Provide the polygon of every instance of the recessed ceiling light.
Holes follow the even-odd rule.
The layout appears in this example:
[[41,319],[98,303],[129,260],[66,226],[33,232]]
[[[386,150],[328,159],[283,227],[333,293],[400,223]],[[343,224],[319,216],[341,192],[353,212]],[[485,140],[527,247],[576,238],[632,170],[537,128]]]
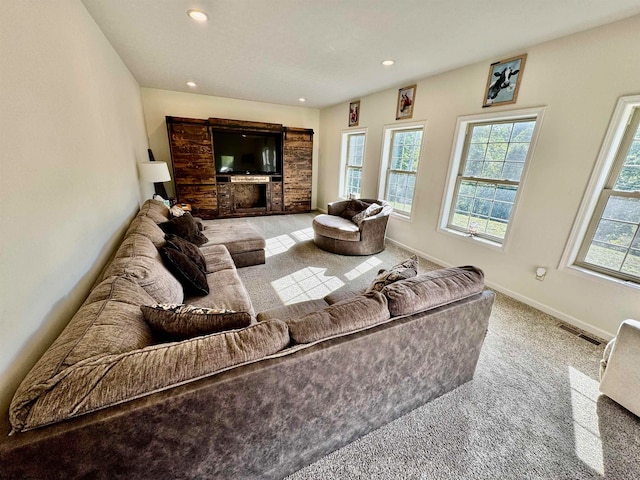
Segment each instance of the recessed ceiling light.
[[297,100],[300,102],[306,102],[306,98],[302,97],[301,97]]
[[381,62],[383,66],[390,66],[394,64],[396,62],[393,60],[389,59]]
[[191,81],[187,82],[186,81],[187,86],[191,87],[193,88],[197,86],[197,84],[195,82]]
[[202,11],[198,10],[193,10],[193,9],[187,11],[188,16],[194,20],[201,22],[207,21],[208,17],[206,13]]

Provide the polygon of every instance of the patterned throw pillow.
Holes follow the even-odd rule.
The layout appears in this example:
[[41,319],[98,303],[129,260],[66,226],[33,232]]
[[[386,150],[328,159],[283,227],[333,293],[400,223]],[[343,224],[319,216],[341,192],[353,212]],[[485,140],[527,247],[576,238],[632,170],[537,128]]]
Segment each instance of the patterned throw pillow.
[[415,255],[397,265],[393,266],[390,270],[380,270],[377,276],[372,283],[367,289],[366,292],[381,291],[385,286],[400,280],[408,279],[417,275],[418,263],[418,257]]
[[186,213],[183,209],[176,205],[175,205],[170,208],[170,214],[171,218],[175,217],[179,217],[184,215]]
[[231,310],[210,308],[179,304],[155,304],[150,306],[144,305],[140,307],[147,322],[155,334],[162,338],[167,337],[178,340],[229,330],[243,328],[249,326],[252,318],[248,312],[236,312]]
[[357,214],[352,217],[352,221],[360,226],[363,220],[367,218],[376,215],[382,211],[383,207],[377,204],[378,203],[374,203],[369,206],[363,211]]

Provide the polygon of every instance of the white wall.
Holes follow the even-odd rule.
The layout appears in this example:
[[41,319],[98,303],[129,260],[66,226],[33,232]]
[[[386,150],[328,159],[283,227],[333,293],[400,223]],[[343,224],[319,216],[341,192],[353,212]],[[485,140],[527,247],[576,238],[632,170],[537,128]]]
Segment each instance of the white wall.
[[[418,81],[413,121],[427,120],[425,144],[417,182],[416,211],[411,222],[392,217],[388,233],[389,237],[444,265],[474,264],[484,268],[489,285],[604,338],[614,335],[620,322],[640,314],[640,289],[557,269],[613,111],[620,95],[640,94],[638,51],[640,43],[640,15],[629,19],[529,48],[517,104],[482,110],[482,102],[490,63],[507,57],[498,58]],[[454,237],[437,231],[457,116],[539,106],[546,106],[544,121],[533,160],[523,188],[517,215],[513,220],[506,253],[490,249],[471,239]],[[365,159],[363,197],[376,196],[384,125],[399,125],[395,120],[396,88],[361,98],[360,126],[368,129]],[[341,132],[347,129],[347,103],[321,110],[321,130],[318,202],[320,208],[337,198]],[[535,266],[546,266],[549,271],[544,282],[535,281]]]
[[[149,136],[149,143],[156,160],[165,161],[171,166],[171,162],[165,117],[170,116],[201,119],[206,119],[212,117],[282,124],[289,127],[309,128],[314,130],[312,193],[312,209],[316,206],[318,160],[320,113],[319,109],[288,106],[196,94],[146,88],[142,88],[142,95],[146,125]],[[168,195],[174,195],[174,189],[172,184],[166,183]]]
[[0,237],[0,410],[7,411],[9,401],[22,378],[64,327],[81,302],[123,233],[123,229],[139,206],[141,194],[137,178],[136,162],[145,160],[147,144],[139,86],[79,1],[63,0],[52,2],[22,0],[3,3],[0,21],[0,194],[2,233]]

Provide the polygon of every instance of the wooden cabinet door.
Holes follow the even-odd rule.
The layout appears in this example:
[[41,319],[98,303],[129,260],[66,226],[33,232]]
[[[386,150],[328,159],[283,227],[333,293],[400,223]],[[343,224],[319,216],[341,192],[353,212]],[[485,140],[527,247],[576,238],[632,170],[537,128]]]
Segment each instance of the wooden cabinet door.
[[284,138],[284,183],[283,187],[284,205],[284,211],[288,213],[307,212],[311,210],[312,168],[313,130],[307,129],[285,127]]
[[274,181],[270,184],[271,190],[271,196],[270,194],[271,202],[271,211],[275,213],[282,213],[283,208],[282,203],[282,181]]
[[177,195],[180,202],[189,203],[192,205],[192,215],[204,218],[213,218],[217,216],[217,206],[216,185],[186,185],[176,185]]
[[209,128],[205,121],[185,120],[167,117],[167,124],[176,192],[179,202],[191,203],[194,215],[210,218],[217,215],[216,176],[211,135]]

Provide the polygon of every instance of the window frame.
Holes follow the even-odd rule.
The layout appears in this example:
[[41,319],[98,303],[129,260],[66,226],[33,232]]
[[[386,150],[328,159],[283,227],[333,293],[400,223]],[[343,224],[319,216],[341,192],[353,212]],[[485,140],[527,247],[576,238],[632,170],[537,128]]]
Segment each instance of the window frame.
[[[620,97],[610,121],[609,126],[601,147],[590,179],[569,237],[558,268],[590,277],[629,286],[635,289],[640,288],[640,281],[631,276],[581,261],[590,244],[593,233],[602,216],[607,199],[612,195],[606,191],[607,185],[615,183],[621,170],[624,159],[621,160],[621,148],[632,123],[634,114],[640,115],[640,95]],[[628,196],[624,191],[621,196]],[[596,216],[599,211],[600,215]]]
[[[448,174],[440,215],[439,232],[453,235],[471,240],[502,251],[506,251],[523,193],[523,189],[536,148],[543,122],[545,107],[536,107],[527,109],[509,110],[458,117],[454,135]],[[534,119],[535,124],[519,181],[500,179],[492,179],[485,177],[470,177],[471,179],[488,183],[517,186],[517,190],[503,239],[486,234],[471,234],[459,227],[451,225],[451,220],[455,212],[455,204],[460,185],[467,177],[462,176],[469,144],[467,140],[471,131],[471,126],[514,122]]]
[[[358,169],[361,171],[361,176],[360,193],[356,196],[360,197],[362,190],[362,174],[365,163],[366,156],[367,128],[354,130],[355,129],[346,130],[342,132],[341,151],[341,162],[339,188],[339,197],[345,199],[350,198],[347,189],[348,186],[347,181],[349,168]],[[362,166],[358,167],[349,165],[349,146],[351,137],[358,135],[364,135],[363,149],[362,162]]]
[[[426,136],[426,121],[415,122],[399,124],[385,125],[383,129],[383,141],[380,166],[380,172],[378,184],[378,198],[387,201],[388,183],[390,174],[396,172],[414,175],[415,181],[413,195],[411,201],[411,208],[409,212],[401,211],[394,208],[391,214],[392,216],[406,220],[411,220],[415,209],[414,207],[416,198],[418,177],[424,152]],[[410,131],[408,130],[422,131],[421,143],[418,154],[417,165],[415,172],[411,171],[390,169],[391,164],[394,134],[397,132]]]

